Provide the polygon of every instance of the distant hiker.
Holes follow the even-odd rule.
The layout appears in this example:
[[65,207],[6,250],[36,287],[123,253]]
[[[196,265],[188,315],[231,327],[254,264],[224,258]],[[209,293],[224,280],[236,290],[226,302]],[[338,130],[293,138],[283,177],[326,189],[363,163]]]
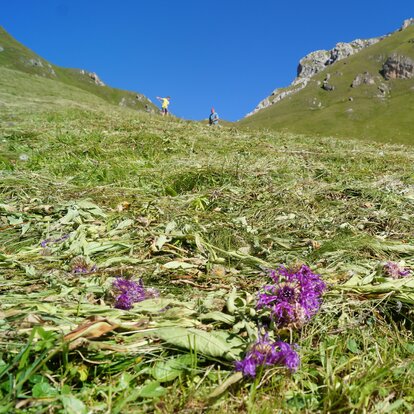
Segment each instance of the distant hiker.
[[219,119],[219,115],[215,111],[214,107],[212,108],[211,109],[211,113],[209,117],[209,124],[210,126],[214,125],[218,125]]
[[170,96],[168,96],[164,98],[160,97],[155,97],[161,102],[162,106],[161,112],[163,116],[169,114],[168,109],[168,107],[170,103]]

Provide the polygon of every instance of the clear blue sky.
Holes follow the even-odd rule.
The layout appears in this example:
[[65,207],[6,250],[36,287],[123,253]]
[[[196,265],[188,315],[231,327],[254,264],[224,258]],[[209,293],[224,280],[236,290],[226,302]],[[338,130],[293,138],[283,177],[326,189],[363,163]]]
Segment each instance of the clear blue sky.
[[349,0],[342,2],[323,0],[306,1],[250,0],[73,0],[1,0],[0,24],[19,41],[46,59],[59,66],[83,68],[95,72],[110,86],[141,92],[154,101],[157,95],[172,97],[171,109],[176,115],[189,119],[206,119],[213,104],[222,118],[233,120],[240,119],[275,88],[289,85],[295,76],[299,59],[311,51],[332,48],[337,42],[382,35],[397,29],[406,18],[414,17],[414,0],[391,1],[387,0]]

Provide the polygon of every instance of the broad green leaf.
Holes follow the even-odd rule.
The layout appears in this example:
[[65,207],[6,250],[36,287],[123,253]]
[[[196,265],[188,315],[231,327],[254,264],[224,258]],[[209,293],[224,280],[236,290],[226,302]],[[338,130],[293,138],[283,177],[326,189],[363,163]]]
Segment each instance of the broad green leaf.
[[83,247],[83,253],[85,256],[89,256],[93,255],[97,253],[108,251],[113,251],[125,249],[130,249],[133,247],[127,243],[107,241],[102,242],[92,242],[86,243]]
[[214,389],[214,391],[207,396],[208,401],[209,400],[214,399],[221,395],[223,393],[232,385],[236,383],[242,379],[244,375],[240,372],[236,372],[226,379],[224,382]]
[[142,262],[142,259],[139,259],[127,256],[120,256],[116,257],[112,257],[99,264],[99,268],[105,268],[110,267],[115,264],[137,264]]
[[29,276],[34,277],[36,274],[36,270],[33,266],[29,265],[30,266],[26,266],[25,269],[26,275]]
[[153,245],[154,247],[155,245],[155,250],[161,250],[165,243],[171,239],[166,236],[167,235],[161,235],[157,237],[156,237],[154,242]]
[[75,209],[69,208],[66,215],[58,221],[63,224],[68,224],[73,223],[75,219],[79,216],[79,211]]
[[23,223],[23,219],[21,217],[9,216],[8,215],[8,220],[10,225],[18,225]]
[[347,344],[347,346],[348,350],[355,354],[357,354],[361,351],[360,350],[357,343],[354,339],[350,338],[352,339],[348,339]]
[[8,213],[16,211],[16,208],[14,206],[6,204],[0,203],[0,211],[4,211],[4,212]]
[[111,235],[113,235],[117,233],[121,230],[125,229],[132,226],[134,224],[134,220],[130,219],[125,219],[127,220],[122,221],[117,225],[115,229],[111,230],[108,234]]
[[229,325],[233,325],[235,321],[235,317],[232,315],[226,314],[222,312],[218,311],[214,311],[200,316],[199,320],[212,320],[220,322],[222,322]]
[[34,385],[32,389],[32,394],[33,398],[39,398],[52,397],[57,395],[58,391],[52,386],[49,383],[45,382],[39,382]]
[[63,404],[65,412],[65,414],[87,414],[88,411],[86,407],[83,402],[72,395],[61,395],[61,400]]
[[31,224],[32,223],[28,222],[24,224],[21,229],[21,236],[25,235],[26,233],[29,229],[31,225]]
[[162,266],[167,269],[187,269],[196,267],[195,265],[190,263],[177,261],[170,261],[172,262],[168,262],[163,265]]
[[163,387],[156,381],[152,381],[144,386],[140,391],[139,396],[145,398],[157,398],[163,396],[166,392],[167,390]]
[[169,222],[166,226],[165,231],[166,234],[172,233],[171,232],[176,229],[177,225],[178,224],[174,221]]
[[155,331],[156,335],[166,342],[172,345],[205,355],[206,357],[223,358],[229,360],[236,360],[237,347],[239,347],[244,343],[241,339],[224,331],[216,331],[208,332],[193,328],[170,327],[168,328],[162,328]]
[[193,358],[191,355],[187,354],[188,355],[183,355],[176,358],[172,358],[165,361],[160,361],[156,363],[152,369],[152,376],[159,382],[165,382],[170,381],[176,378],[181,374],[187,370],[192,364]]
[[88,211],[95,216],[99,216],[105,219],[106,215],[100,207],[88,200],[81,200],[76,202],[76,205],[80,208]]
[[171,308],[173,306],[175,307],[192,309],[191,305],[187,303],[183,302],[176,301],[175,299],[171,299],[159,297],[157,298],[147,299],[143,301],[134,304],[134,310],[138,313],[154,313],[158,314],[162,311],[166,310],[167,307]]

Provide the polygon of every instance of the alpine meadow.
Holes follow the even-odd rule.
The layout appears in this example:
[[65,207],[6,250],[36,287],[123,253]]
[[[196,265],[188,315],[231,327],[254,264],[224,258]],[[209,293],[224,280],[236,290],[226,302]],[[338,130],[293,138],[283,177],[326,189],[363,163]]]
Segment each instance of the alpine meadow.
[[206,121],[189,121],[160,112],[144,94],[107,87],[94,72],[55,66],[21,44],[0,27],[0,413],[130,414],[135,413],[249,413],[253,414],[290,413],[414,413],[414,158],[413,111],[414,97],[414,22],[411,18],[400,30],[369,43],[360,41],[350,46],[336,46],[342,55],[324,51],[301,61],[301,71],[293,85],[274,92],[254,113],[240,121],[209,126]]

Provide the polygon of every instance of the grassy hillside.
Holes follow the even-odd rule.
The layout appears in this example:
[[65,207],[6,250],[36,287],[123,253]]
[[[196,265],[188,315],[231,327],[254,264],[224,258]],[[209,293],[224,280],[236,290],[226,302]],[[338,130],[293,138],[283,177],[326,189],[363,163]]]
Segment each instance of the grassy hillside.
[[[59,106],[60,86],[54,95],[55,81],[20,73],[15,91],[6,79],[18,72],[2,68],[0,120],[0,287],[2,295],[0,318],[0,412],[156,413],[275,413],[353,412],[358,413],[411,413],[414,409],[413,276],[397,279],[385,277],[383,265],[389,260],[414,270],[413,149],[402,146],[269,132],[243,132],[233,127],[211,128],[202,125],[114,107],[95,96],[65,85],[68,101],[83,103]],[[234,372],[235,359],[239,361],[270,320],[255,306],[258,289],[270,282],[266,271],[281,264],[297,267],[300,262],[309,265],[329,286],[319,313],[301,328],[268,329],[270,337],[297,344],[301,365],[295,373],[277,365],[259,370],[255,380]],[[116,309],[116,277],[142,279],[145,287],[158,290],[159,297],[138,302],[129,310]],[[23,96],[24,84],[34,79],[32,90]],[[50,94],[36,97],[46,87]]]
[[[336,63],[314,77],[305,89],[241,121],[240,124],[252,127],[263,127],[294,132],[325,136],[329,135],[346,138],[373,139],[384,142],[414,143],[412,109],[414,105],[414,79],[385,81],[380,72],[387,57],[394,53],[414,58],[414,25],[404,30],[395,33],[376,44],[363,50],[357,54]],[[352,88],[351,85],[356,76],[368,71],[375,79],[375,85],[363,85]],[[332,91],[326,91],[320,87],[326,76],[330,74],[329,84],[336,88]],[[383,94],[378,89],[384,84],[389,91]]]
[[[91,78],[87,72],[82,73],[80,69],[71,69],[59,67],[50,63],[17,41],[11,36],[0,26],[0,68],[5,68],[25,73],[29,75],[35,75],[65,84],[71,87],[75,87],[101,98],[112,104],[131,108],[139,110],[144,110],[147,104],[150,109],[156,110],[156,108],[144,95],[134,92],[121,90],[107,86],[100,86]],[[49,94],[47,89],[39,94],[39,83],[33,80],[36,85],[33,94],[37,94],[40,96]],[[62,99],[65,99],[65,88],[60,85],[56,85],[52,86],[52,83],[48,83],[49,86],[56,91],[62,87]],[[31,85],[29,81],[25,86],[30,94]],[[21,75],[16,74],[17,77]]]

